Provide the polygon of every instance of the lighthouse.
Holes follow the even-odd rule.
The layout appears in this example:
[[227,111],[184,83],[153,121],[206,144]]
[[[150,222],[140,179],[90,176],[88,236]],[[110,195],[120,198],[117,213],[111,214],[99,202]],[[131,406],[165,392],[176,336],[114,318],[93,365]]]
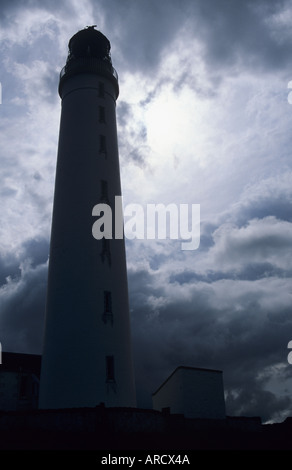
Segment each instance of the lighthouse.
[[70,40],[68,58],[60,74],[59,91],[62,106],[61,113],[52,222],[43,353],[40,386],[39,407],[43,409],[83,407],[94,407],[102,403],[109,407],[136,407],[136,401],[132,355],[125,246],[124,237],[108,237],[106,233],[99,240],[92,236],[92,227],[97,217],[92,209],[98,204],[106,204],[112,209],[114,222],[115,200],[121,197],[121,187],[116,120],[116,103],[119,93],[118,75],[112,65],[109,40],[94,25],[77,32]]

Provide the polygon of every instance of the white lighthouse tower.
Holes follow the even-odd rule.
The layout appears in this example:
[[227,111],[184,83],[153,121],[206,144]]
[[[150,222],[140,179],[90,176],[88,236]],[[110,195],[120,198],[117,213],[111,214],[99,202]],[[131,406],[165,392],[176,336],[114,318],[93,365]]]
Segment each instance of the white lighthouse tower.
[[45,331],[40,387],[39,407],[44,409],[51,408],[94,407],[102,402],[107,406],[136,407],[136,401],[132,360],[125,249],[124,239],[104,238],[98,240],[93,237],[92,227],[96,219],[92,214],[94,206],[101,203],[110,205],[115,219],[114,208],[115,196],[121,196],[121,191],[115,108],[119,90],[117,74],[111,63],[109,40],[92,26],[76,33],[69,41],[69,55],[65,66],[61,71],[59,89],[62,105],[56,175],[49,266]]

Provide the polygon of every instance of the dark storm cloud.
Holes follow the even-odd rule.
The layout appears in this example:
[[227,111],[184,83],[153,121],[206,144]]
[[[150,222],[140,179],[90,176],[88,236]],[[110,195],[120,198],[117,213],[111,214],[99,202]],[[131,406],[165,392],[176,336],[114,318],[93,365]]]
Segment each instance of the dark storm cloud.
[[0,292],[0,341],[4,351],[31,353],[41,353],[42,349],[45,305],[47,274],[48,246],[48,241],[44,239],[40,238],[25,241],[20,249],[17,253],[11,253],[6,255],[5,259],[0,258],[0,277],[1,281]]
[[263,278],[272,277],[270,276],[283,277],[292,276],[292,269],[287,272],[287,269],[276,268],[272,263],[265,262],[259,263],[254,263],[250,262],[249,264],[241,267],[240,271],[236,272],[232,271],[230,272],[215,270],[217,271],[209,271],[204,274],[189,270],[188,269],[178,273],[171,274],[168,282],[182,284],[198,282],[211,283],[222,279],[245,280],[254,281]]
[[[102,15],[104,23],[104,33],[110,37],[114,61],[119,70],[139,71],[150,74],[157,69],[164,54],[173,52],[175,38],[182,37],[181,49],[185,52],[189,47],[191,55],[191,35],[184,36],[185,31],[191,32],[194,40],[199,40],[203,45],[203,52],[206,62],[215,75],[217,69],[236,66],[271,69],[291,66],[289,24],[282,24],[276,14],[284,11],[289,2],[284,0],[275,1],[267,0],[235,0],[197,1],[187,0],[183,2],[175,0],[150,0],[141,2],[108,0],[92,1],[93,24],[95,11],[97,16]],[[1,9],[0,24],[6,24],[19,9],[32,11],[36,9],[48,11],[57,16],[66,14],[67,22],[77,14],[77,9],[68,1],[61,2],[44,0],[28,2],[19,0],[2,2]],[[183,70],[180,81],[188,80]],[[176,50],[176,54],[180,55],[180,50]],[[86,25],[80,25],[80,29]]]
[[6,283],[7,278],[9,277],[14,278],[19,275],[19,263],[17,259],[15,259],[15,257],[13,253],[6,253],[1,255],[0,258],[0,286],[1,286]]
[[[184,53],[189,49],[192,55],[191,40],[199,40],[203,45],[203,52],[206,63],[216,79],[216,69],[233,68],[233,72],[239,67],[261,70],[273,70],[282,67],[291,67],[291,52],[289,30],[289,24],[281,24],[278,14],[284,11],[289,2],[284,0],[280,1],[260,0],[256,2],[249,0],[219,0],[213,1],[199,0],[195,2],[188,0],[183,2],[162,0],[158,2],[154,0],[143,2],[134,2],[130,0],[122,2],[104,0],[100,3],[104,13],[106,29],[110,30],[119,70],[123,66],[133,72],[138,71],[150,74],[154,72],[159,65],[164,54],[173,52],[174,42],[177,37],[182,37],[181,47]],[[185,31],[192,32],[192,38],[189,34],[184,36]],[[180,80],[184,80],[184,71]],[[179,56],[180,50],[175,53]]]
[[204,36],[204,42],[207,46],[206,51],[206,58],[209,64],[213,69],[217,66],[229,66],[235,64],[247,67],[274,69],[287,64],[287,60],[291,65],[290,38],[284,37],[290,26],[283,27],[278,23],[272,21],[276,14],[284,10],[289,3],[285,0],[281,1],[264,0],[255,2],[251,0],[239,0],[233,1],[221,0],[216,2],[198,2],[198,11],[202,26],[198,31]]
[[39,265],[46,264],[48,260],[49,252],[49,247],[48,240],[41,237],[37,239],[31,239],[23,242],[22,247],[21,254],[20,256],[24,259],[29,259],[33,268],[37,267]]
[[286,268],[289,263],[289,257],[292,247],[292,224],[281,221],[273,217],[269,217],[262,219],[253,219],[245,226],[240,228],[233,225],[223,224],[214,232],[215,246],[209,250],[217,267],[224,266],[224,271],[235,268],[236,264],[240,269],[250,263],[254,264],[271,263],[277,268]]
[[72,13],[72,9],[70,6],[70,0],[64,0],[61,2],[57,0],[19,0],[1,0],[1,5],[0,22],[6,23],[8,19],[9,20],[17,13],[21,10],[28,10],[33,11],[36,9],[42,9],[47,10],[53,12],[66,12],[67,18],[68,20]]
[[245,416],[252,416],[250,417],[258,416],[262,417],[262,421],[265,422],[269,421],[271,415],[276,416],[280,413],[290,408],[292,403],[290,396],[277,397],[271,391],[263,390],[255,384],[252,387],[249,383],[247,388],[241,390],[237,393],[233,394],[232,392],[227,393],[226,400],[226,405],[230,415]]
[[129,0],[118,2],[114,0],[101,0],[100,5],[104,13],[106,29],[111,33],[112,41],[113,55],[119,64],[119,69],[122,64],[133,72],[146,70],[149,71],[155,69],[160,62],[164,49],[171,45],[177,31],[185,17],[185,12],[181,2],[158,1],[136,2]]

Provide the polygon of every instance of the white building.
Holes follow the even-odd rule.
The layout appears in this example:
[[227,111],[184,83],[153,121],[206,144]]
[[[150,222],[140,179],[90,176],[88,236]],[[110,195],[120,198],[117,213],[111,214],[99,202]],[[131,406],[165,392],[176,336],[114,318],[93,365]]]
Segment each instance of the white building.
[[97,240],[93,237],[92,228],[97,219],[92,212],[95,205],[105,203],[112,208],[114,221],[114,208],[115,196],[121,196],[121,189],[116,121],[116,102],[119,92],[118,78],[110,57],[110,44],[107,38],[93,27],[89,27],[76,33],[69,41],[69,55],[65,66],[61,71],[59,89],[62,105],[56,175],[49,266],[45,332],[40,388],[39,408],[93,407],[102,402],[107,406],[136,407],[135,388],[132,361],[125,246],[124,239],[112,239],[104,238]]
[[177,414],[182,414],[187,418],[221,419],[225,419],[225,405],[223,379],[222,371],[208,369],[179,366],[174,371],[156,391],[152,395],[153,409],[161,411],[164,409],[169,409],[170,413]]

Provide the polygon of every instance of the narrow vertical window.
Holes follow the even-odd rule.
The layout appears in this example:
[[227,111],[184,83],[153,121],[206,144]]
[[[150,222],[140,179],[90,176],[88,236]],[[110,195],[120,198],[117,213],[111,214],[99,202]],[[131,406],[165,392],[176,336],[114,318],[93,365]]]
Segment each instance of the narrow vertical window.
[[101,180],[101,201],[108,203],[109,202],[108,193],[108,182],[105,180]]
[[99,82],[98,92],[99,96],[100,97],[104,98],[104,84],[103,82]]
[[111,264],[111,256],[110,247],[110,243],[109,239],[103,238],[102,239],[102,250],[100,256],[101,254],[102,263],[103,261],[103,264],[106,259],[110,267]]
[[109,291],[104,291],[104,309],[105,313],[112,313],[112,303],[111,292]]
[[113,382],[115,381],[114,366],[114,356],[106,356],[106,381],[109,382]]
[[99,106],[99,122],[104,123],[105,123],[105,107],[103,106]]
[[102,153],[106,154],[106,137],[104,135],[100,135],[100,141],[99,148],[99,152]]

